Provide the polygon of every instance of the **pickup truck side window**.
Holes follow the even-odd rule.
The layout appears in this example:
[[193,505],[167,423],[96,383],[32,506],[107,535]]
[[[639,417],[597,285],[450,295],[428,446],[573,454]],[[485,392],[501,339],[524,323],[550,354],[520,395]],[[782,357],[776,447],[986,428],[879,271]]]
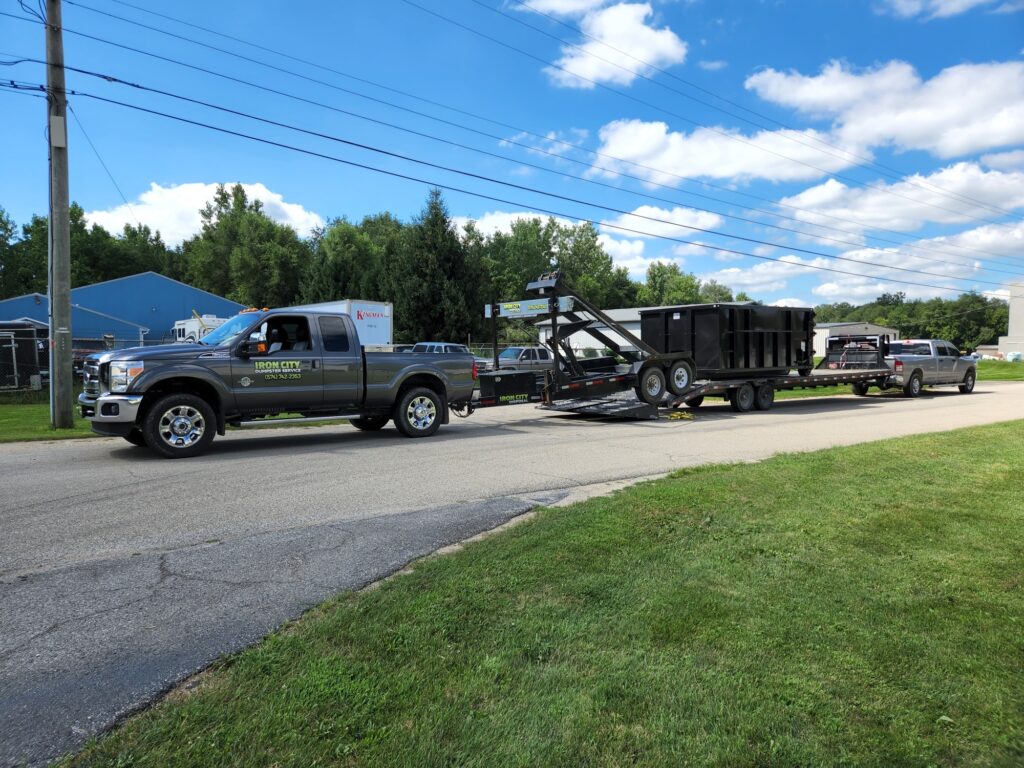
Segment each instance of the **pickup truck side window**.
[[547,349],[541,349],[537,351],[539,359],[545,361],[549,360],[549,354]]
[[344,321],[337,317],[323,316],[319,318],[319,325],[325,352],[349,352],[349,341],[346,327]]
[[534,349],[529,349],[524,351],[522,359],[529,361],[536,360],[536,353]]

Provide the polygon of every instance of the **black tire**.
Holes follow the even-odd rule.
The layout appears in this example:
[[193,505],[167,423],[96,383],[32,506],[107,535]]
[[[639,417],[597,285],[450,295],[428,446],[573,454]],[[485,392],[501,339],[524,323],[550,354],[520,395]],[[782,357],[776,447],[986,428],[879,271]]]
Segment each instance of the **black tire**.
[[861,396],[862,397],[867,395],[869,390],[869,385],[864,382],[854,382],[851,386],[852,393],[857,396]]
[[391,418],[388,416],[369,416],[349,419],[349,423],[357,429],[364,431],[378,431],[384,427]]
[[666,382],[665,375],[660,367],[650,365],[640,371],[635,391],[639,399],[651,405],[659,405],[664,398],[666,391]]
[[686,401],[686,405],[691,408],[699,408],[704,401],[704,396],[699,396]]
[[416,387],[403,392],[395,407],[393,418],[398,429],[407,437],[427,437],[433,435],[440,426],[443,413],[443,404],[439,395],[432,390],[424,387]]
[[766,383],[756,387],[755,392],[755,400],[754,405],[757,410],[766,411],[771,408],[775,398],[775,391],[771,384]]
[[919,396],[923,389],[923,381],[920,373],[915,371],[911,375],[904,385],[903,388],[904,395],[911,398],[915,398]]
[[126,441],[134,446],[141,447],[148,447],[141,429],[136,428],[123,437]]
[[976,372],[973,370],[969,370],[965,375],[963,382],[958,387],[960,393],[969,394],[974,390],[976,382]]
[[683,394],[693,387],[693,370],[691,365],[686,360],[680,360],[673,363],[668,371],[667,378],[667,385],[669,389],[673,394],[678,396]]
[[755,406],[755,391],[753,385],[749,383],[744,383],[737,388],[729,391],[729,401],[733,410],[741,413],[750,411]]
[[172,393],[159,398],[147,411],[141,428],[147,447],[166,458],[187,458],[199,455],[207,450],[213,440],[217,428],[214,410],[206,401],[195,395],[187,393]]
[[797,371],[799,376],[804,377],[810,376],[813,372],[813,368],[801,368]]

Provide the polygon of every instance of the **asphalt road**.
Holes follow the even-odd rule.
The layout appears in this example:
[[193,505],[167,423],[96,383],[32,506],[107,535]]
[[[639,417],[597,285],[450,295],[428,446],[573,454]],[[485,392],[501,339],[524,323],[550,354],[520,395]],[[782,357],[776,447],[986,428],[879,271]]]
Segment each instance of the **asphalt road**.
[[0,765],[43,764],[80,744],[218,657],[256,641],[279,624],[338,591],[363,586],[436,549],[497,526],[539,504],[552,503],[583,486],[650,476],[699,463],[760,459],[782,451],[799,451],[1024,418],[1024,382],[982,382],[970,397],[943,390],[914,401],[894,396],[778,401],[771,412],[736,415],[724,405],[705,404],[695,421],[603,422],[543,412],[529,406],[493,409],[453,423],[429,440],[407,440],[391,428],[369,435],[347,426],[234,432],[218,440],[204,459],[170,462],[116,439],[0,445]]

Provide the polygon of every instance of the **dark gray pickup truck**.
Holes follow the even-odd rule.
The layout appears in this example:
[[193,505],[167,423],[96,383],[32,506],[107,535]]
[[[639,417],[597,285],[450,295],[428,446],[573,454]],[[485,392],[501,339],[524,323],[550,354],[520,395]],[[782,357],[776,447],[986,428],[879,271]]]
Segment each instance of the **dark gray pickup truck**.
[[118,350],[89,356],[84,363],[84,390],[79,400],[82,413],[97,434],[122,437],[134,445],[147,446],[162,456],[173,458],[195,456],[208,448],[216,433],[223,435],[227,425],[249,426],[275,414],[298,412],[304,420],[345,417],[359,430],[377,431],[393,419],[399,431],[410,437],[427,437],[448,421],[449,405],[462,406],[470,401],[477,381],[473,355],[364,352],[355,326],[348,316],[287,309],[242,312],[194,344],[175,344]]

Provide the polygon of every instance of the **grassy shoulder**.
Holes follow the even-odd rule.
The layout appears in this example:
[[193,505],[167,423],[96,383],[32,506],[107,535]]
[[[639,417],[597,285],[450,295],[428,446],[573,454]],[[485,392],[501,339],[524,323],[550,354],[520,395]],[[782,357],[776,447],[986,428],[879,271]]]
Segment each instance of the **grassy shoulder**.
[[55,430],[50,427],[49,403],[27,402],[29,403],[0,403],[0,443],[78,438],[93,436],[88,422],[79,416],[76,409],[73,428],[64,430]]
[[732,465],[698,468],[565,509],[545,510],[529,522],[449,556],[421,562],[412,573],[365,593],[343,595],[209,671],[191,695],[174,695],[70,760],[75,766],[540,765],[883,765],[1020,764],[1024,759],[1024,688],[1020,684],[1024,587],[1020,479],[1024,466],[1018,422]]

